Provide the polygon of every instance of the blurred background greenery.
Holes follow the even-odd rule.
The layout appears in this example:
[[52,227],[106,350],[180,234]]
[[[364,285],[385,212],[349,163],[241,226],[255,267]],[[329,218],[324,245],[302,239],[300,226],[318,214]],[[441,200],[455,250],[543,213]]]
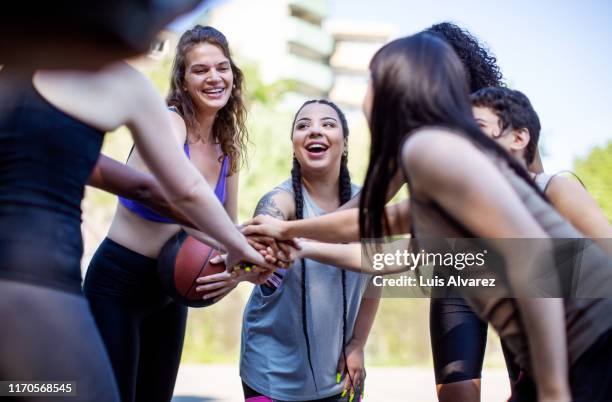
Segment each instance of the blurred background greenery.
[[[260,197],[289,176],[291,159],[290,126],[293,117],[292,112],[279,107],[279,101],[285,91],[291,88],[291,82],[265,84],[260,80],[256,65],[245,65],[243,69],[246,76],[246,93],[249,111],[248,126],[251,143],[248,162],[240,173],[239,216],[241,221],[250,217]],[[431,365],[428,329],[428,299],[383,299],[366,349],[368,364],[381,365]],[[251,290],[251,284],[242,284],[221,302],[209,308],[190,310],[183,361],[204,363],[211,362],[237,363],[238,358],[242,312]],[[588,156],[576,161],[574,169],[603,208],[610,220],[612,216],[612,181],[609,176],[612,171],[612,141],[605,146],[593,149]],[[88,189],[83,205],[84,213],[83,229],[86,248],[82,266],[86,267],[96,247],[105,236],[116,206],[116,197],[97,190]],[[367,124],[363,119],[352,124],[349,145],[349,167],[356,183],[362,183],[367,164],[369,144]],[[124,128],[106,136],[103,153],[123,162],[126,158],[132,144],[131,137]],[[169,86],[170,59],[166,58],[148,67],[146,73],[158,88],[161,94],[165,95]],[[489,336],[485,366],[503,366],[503,359],[496,336]]]

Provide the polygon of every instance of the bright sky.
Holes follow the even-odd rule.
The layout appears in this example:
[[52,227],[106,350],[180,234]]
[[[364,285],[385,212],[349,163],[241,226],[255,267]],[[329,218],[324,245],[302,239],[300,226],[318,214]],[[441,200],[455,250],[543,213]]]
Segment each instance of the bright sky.
[[[608,122],[612,114],[612,0],[514,0],[510,2],[498,0],[376,0],[329,0],[331,5],[331,19],[379,21],[395,25],[400,35],[415,33],[437,22],[452,21],[467,29],[487,44],[496,55],[507,82],[514,88],[522,91],[530,98],[542,122],[542,139],[545,169],[550,172],[571,168],[576,157],[586,155],[591,148],[612,141],[612,125]],[[203,7],[209,7],[227,0],[208,0]],[[174,27],[184,25],[186,21],[176,21]]]
[[387,22],[396,25],[400,35],[409,35],[438,22],[452,21],[467,29],[487,44],[496,55],[507,82],[515,89],[522,90],[531,100],[542,122],[542,142],[545,150],[544,165],[549,172],[571,168],[575,157],[585,155],[594,146],[612,140],[612,63],[612,2],[608,0],[514,0],[508,3],[497,0],[436,0],[432,1],[396,0],[331,0],[333,18]]

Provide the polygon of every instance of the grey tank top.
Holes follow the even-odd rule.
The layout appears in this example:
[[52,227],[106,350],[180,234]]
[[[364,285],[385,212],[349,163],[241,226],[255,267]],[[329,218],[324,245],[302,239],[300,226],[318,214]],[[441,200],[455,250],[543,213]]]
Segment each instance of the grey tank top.
[[[597,246],[593,245],[585,249],[582,256],[580,276],[580,288],[577,293],[578,297],[564,299],[569,357],[570,364],[575,363],[582,354],[602,335],[612,327],[612,299],[604,298],[593,298],[593,295],[610,293],[608,289],[612,289],[612,259]],[[529,371],[531,367],[526,337],[522,327],[518,309],[513,298],[486,298],[470,297],[465,299],[482,319],[491,323],[513,353],[518,364]],[[525,206],[544,231],[552,238],[561,238],[575,239],[585,237],[562,217],[553,207],[537,194],[533,188],[514,172],[504,159],[489,152],[485,152],[491,159],[519,196]],[[425,202],[411,195],[410,199],[411,205],[410,214],[415,238],[474,237],[470,233],[434,202]],[[535,183],[543,190],[548,184],[550,177],[542,178]],[[404,172],[409,185],[409,175]],[[555,249],[556,253],[564,251]]]
[[[310,343],[310,351],[315,379],[311,373],[308,361],[305,337],[303,331],[301,273],[300,262],[296,261],[286,272],[278,289],[269,295],[264,294],[260,286],[255,286],[244,311],[241,349],[240,374],[244,382],[258,392],[271,398],[287,401],[322,399],[343,392],[342,383],[336,384],[337,365],[342,351],[343,304],[341,274],[341,269],[306,259],[307,325]],[[361,301],[370,276],[346,271],[347,318],[346,341],[350,340]],[[313,201],[303,186],[304,218],[318,216],[324,213]],[[293,194],[291,180],[287,180],[276,188]],[[358,187],[353,184],[352,193],[358,193]]]

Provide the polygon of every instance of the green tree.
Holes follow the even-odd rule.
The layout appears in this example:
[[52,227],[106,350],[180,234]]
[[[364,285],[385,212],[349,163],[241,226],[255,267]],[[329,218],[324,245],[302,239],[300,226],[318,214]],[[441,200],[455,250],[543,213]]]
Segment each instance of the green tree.
[[597,201],[604,211],[611,222],[612,220],[612,140],[605,145],[596,147],[585,157],[575,160],[574,169],[589,191]]

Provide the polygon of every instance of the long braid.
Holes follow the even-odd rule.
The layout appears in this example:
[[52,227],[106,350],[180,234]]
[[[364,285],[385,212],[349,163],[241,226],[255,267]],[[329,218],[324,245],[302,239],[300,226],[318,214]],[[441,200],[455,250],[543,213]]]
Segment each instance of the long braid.
[[352,197],[351,179],[347,164],[348,160],[348,154],[345,152],[342,156],[340,169],[339,184],[339,194],[340,204],[342,205],[349,201]]
[[[347,150],[346,149],[342,156],[340,169],[339,186],[340,204],[343,205],[351,199],[352,191],[350,173],[347,166],[348,158]],[[346,276],[346,270],[341,270],[342,291],[343,305],[342,337],[342,356],[346,368],[348,367],[346,354],[347,334],[347,308],[348,310],[347,301]],[[353,381],[350,373],[347,368],[347,373],[349,377],[350,385],[354,390]],[[347,131],[345,135],[348,135],[348,129]]]
[[[309,365],[316,391],[318,390],[311,357],[311,350],[307,324],[307,309],[306,286],[306,263],[304,258],[300,259],[301,267],[301,303],[302,323],[303,331],[306,343],[307,355]],[[304,203],[302,191],[301,174],[301,167],[297,159],[294,156],[293,161],[293,167],[291,172],[295,206],[295,213],[296,219],[303,219],[303,207]]]

